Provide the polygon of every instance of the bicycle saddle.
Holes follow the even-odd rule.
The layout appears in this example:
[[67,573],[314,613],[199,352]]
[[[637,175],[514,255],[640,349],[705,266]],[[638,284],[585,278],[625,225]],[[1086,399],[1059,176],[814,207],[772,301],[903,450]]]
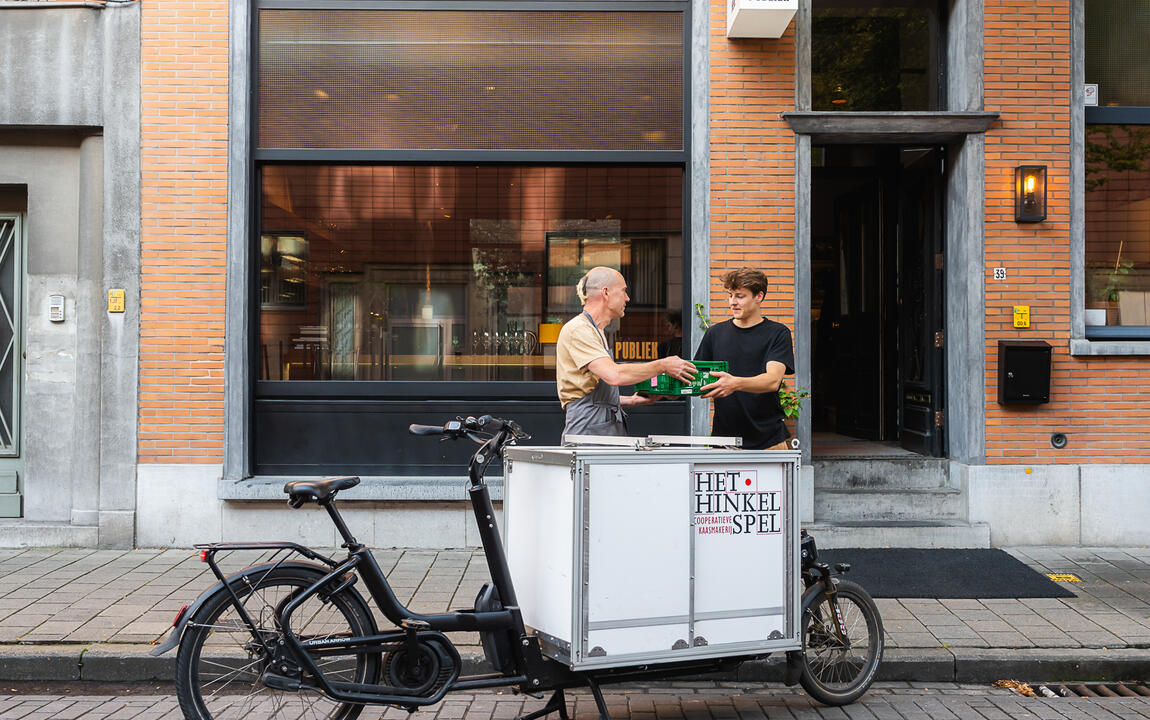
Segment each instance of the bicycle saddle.
[[286,483],[283,490],[290,496],[289,504],[293,507],[298,508],[305,502],[314,501],[320,503],[324,503],[330,500],[338,491],[356,486],[360,481],[359,476],[344,476],[315,480],[297,480]]

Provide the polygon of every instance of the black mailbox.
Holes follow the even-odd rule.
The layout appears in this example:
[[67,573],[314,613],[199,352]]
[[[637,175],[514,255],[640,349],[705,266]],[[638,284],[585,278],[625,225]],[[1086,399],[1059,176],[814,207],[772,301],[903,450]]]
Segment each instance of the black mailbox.
[[1052,350],[1048,342],[1037,340],[999,340],[998,369],[998,403],[1003,404],[1039,404],[1049,402]]

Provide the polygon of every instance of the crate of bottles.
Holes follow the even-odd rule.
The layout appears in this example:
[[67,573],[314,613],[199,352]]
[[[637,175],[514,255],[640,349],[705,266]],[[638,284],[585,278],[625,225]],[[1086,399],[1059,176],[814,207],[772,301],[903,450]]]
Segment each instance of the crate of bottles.
[[715,371],[728,372],[728,363],[724,361],[692,361],[698,370],[693,381],[689,382],[681,381],[664,373],[658,375],[646,381],[634,385],[635,392],[640,394],[653,395],[698,395],[706,392],[706,387],[717,380],[710,374]]

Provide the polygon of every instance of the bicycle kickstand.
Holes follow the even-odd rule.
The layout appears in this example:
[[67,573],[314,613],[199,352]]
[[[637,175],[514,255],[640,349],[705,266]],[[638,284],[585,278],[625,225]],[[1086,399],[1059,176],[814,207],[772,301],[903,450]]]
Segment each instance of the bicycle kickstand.
[[610,720],[609,714],[599,683],[592,677],[587,677],[586,681],[593,695],[599,714],[599,720]]
[[518,720],[535,720],[551,713],[557,711],[561,720],[569,720],[566,706],[566,702],[563,687],[555,690],[545,705],[541,708],[526,715],[519,716]]

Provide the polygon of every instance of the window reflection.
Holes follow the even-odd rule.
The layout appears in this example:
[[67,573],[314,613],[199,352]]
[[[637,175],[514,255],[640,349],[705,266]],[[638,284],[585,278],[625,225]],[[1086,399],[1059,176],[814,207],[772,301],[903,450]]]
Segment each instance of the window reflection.
[[892,111],[935,110],[940,107],[939,62],[941,51],[941,11],[936,0],[904,0],[893,3],[876,3],[863,0],[816,0],[812,9],[811,85],[813,109],[825,111]]
[[573,285],[587,268],[600,264],[618,268],[627,278],[632,299],[625,317],[606,332],[619,360],[653,359],[674,340],[667,316],[682,309],[682,169],[642,167],[286,166],[262,167],[260,378],[271,380],[553,380],[556,327],[580,311]]
[[1150,326],[1150,126],[1096,125],[1087,128],[1086,149],[1085,257],[1087,272],[1087,325]]

